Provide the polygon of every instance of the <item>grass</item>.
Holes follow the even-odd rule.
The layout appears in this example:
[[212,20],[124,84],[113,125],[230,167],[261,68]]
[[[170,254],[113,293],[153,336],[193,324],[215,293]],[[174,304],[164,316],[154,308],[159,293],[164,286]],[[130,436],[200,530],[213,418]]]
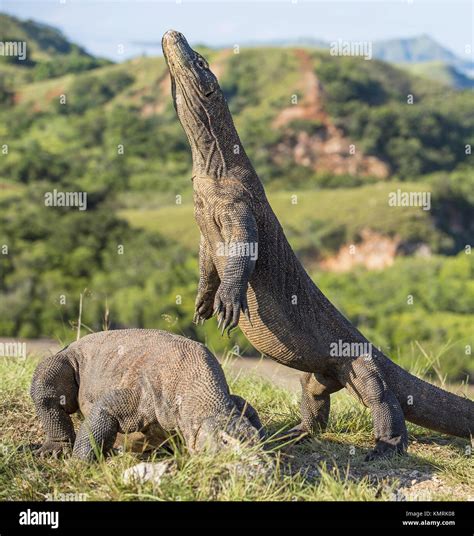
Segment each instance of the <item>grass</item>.
[[[152,454],[152,461],[171,460],[171,468],[158,487],[151,484],[125,484],[121,479],[122,472],[140,461],[139,454],[126,453],[113,456],[94,464],[86,465],[71,458],[37,460],[26,446],[39,443],[43,436],[27,391],[37,359],[31,357],[24,360],[3,357],[0,366],[0,418],[3,426],[0,447],[0,500],[184,500],[269,500],[276,501],[299,500],[319,500],[381,501],[404,497],[413,500],[430,498],[434,500],[451,499],[465,500],[474,494],[472,486],[473,460],[467,454],[465,441],[437,436],[414,426],[409,427],[411,439],[409,456],[370,464],[364,463],[363,458],[372,444],[372,427],[369,413],[342,392],[335,395],[331,419],[327,432],[302,444],[283,447],[274,452],[274,468],[269,472],[241,471],[255,453],[210,455],[205,453],[191,456],[180,443],[174,444],[172,453],[158,451]],[[265,426],[272,432],[298,422],[298,394],[274,386],[266,380],[254,375],[234,375],[228,362],[225,367],[232,391],[246,397],[258,410]]]
[[193,206],[190,202],[189,204],[173,205],[165,206],[158,209],[125,209],[120,211],[119,215],[128,221],[132,227],[158,232],[173,241],[177,241],[189,251],[193,251],[199,243],[199,229],[193,219]]

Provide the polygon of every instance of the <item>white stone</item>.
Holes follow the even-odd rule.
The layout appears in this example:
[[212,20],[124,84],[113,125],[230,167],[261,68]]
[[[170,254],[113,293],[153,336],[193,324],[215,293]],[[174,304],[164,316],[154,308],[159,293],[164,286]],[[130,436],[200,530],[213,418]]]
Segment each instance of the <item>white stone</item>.
[[156,463],[142,462],[130,468],[123,472],[122,477],[125,484],[129,484],[133,483],[138,484],[143,484],[147,482],[151,482],[155,485],[159,485],[163,476],[169,468],[169,462],[162,462]]

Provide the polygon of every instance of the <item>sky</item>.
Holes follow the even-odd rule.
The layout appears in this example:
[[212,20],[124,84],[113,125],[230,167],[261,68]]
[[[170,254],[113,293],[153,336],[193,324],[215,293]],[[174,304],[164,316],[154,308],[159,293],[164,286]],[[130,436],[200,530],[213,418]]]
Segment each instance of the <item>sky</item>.
[[307,37],[329,41],[343,40],[370,41],[427,34],[463,58],[467,58],[466,45],[474,49],[473,24],[473,3],[469,0],[400,0],[388,2],[383,0],[361,1],[341,1],[295,0],[273,1],[260,0],[205,2],[194,0],[11,0],[0,0],[0,10],[21,18],[31,18],[59,28],[71,40],[83,46],[91,53],[118,61],[143,53],[154,55],[161,53],[159,44],[162,34],[171,27],[183,32],[192,44],[231,45],[249,42]]

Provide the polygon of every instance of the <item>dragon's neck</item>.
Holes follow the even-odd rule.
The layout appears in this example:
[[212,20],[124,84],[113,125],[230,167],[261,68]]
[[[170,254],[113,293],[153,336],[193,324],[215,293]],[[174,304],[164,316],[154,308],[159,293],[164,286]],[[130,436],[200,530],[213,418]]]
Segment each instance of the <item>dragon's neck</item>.
[[248,173],[255,173],[251,163],[247,156],[239,136],[236,130],[229,110],[226,108],[211,116],[203,110],[198,114],[185,113],[180,119],[189,141],[192,150],[193,168],[193,176],[202,176],[220,178],[228,176],[237,168]]

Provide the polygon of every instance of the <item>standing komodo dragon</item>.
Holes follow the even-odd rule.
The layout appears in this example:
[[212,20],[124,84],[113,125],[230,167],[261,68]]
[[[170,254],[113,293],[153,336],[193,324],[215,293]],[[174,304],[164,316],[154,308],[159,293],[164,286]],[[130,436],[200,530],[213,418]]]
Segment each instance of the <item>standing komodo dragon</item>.
[[[96,333],[84,337],[39,364],[33,376],[31,391],[37,413],[46,433],[46,441],[35,453],[41,455],[56,454],[73,449],[74,456],[91,461],[95,456],[93,442],[104,454],[112,448],[118,433],[125,434],[140,432],[149,445],[160,445],[176,430],[181,432],[190,451],[198,451],[205,447],[215,450],[238,447],[243,444],[258,444],[262,427],[256,411],[240,397],[230,394],[221,366],[211,352],[201,344],[180,336],[158,330],[127,329]],[[70,414],[80,410],[85,418],[76,437]]]
[[[474,402],[447,392],[413,376],[395,364],[380,351],[372,348],[366,338],[345,318],[312,281],[294,254],[266,197],[263,186],[243,148],[222,91],[206,60],[189,46],[184,36],[177,31],[169,31],[163,37],[162,46],[170,72],[174,105],[192,149],[195,216],[201,232],[200,256],[200,278],[196,302],[196,321],[203,321],[216,314],[223,332],[239,325],[250,342],[262,353],[285,365],[307,372],[302,379],[302,423],[296,428],[297,432],[313,432],[326,426],[330,407],[330,395],[344,387],[371,410],[376,440],[375,449],[367,456],[367,460],[403,452],[407,449],[407,433],[405,419],[433,430],[462,437],[469,437],[474,431]],[[341,342],[372,349],[350,357],[334,355],[331,350]],[[258,245],[258,261],[255,254]]]

